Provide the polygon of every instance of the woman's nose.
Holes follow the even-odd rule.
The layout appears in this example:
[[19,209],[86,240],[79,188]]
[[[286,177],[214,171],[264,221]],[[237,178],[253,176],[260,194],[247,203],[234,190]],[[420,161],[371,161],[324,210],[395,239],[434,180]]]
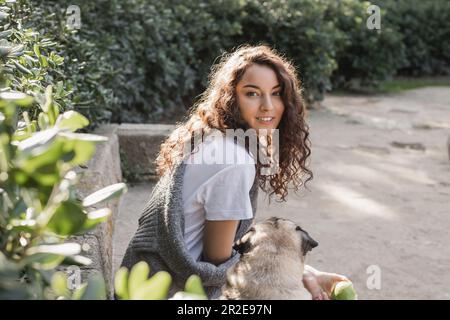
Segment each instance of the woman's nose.
[[273,108],[273,104],[272,101],[271,96],[269,96],[265,95],[262,102],[261,107],[261,109],[265,111],[274,109]]

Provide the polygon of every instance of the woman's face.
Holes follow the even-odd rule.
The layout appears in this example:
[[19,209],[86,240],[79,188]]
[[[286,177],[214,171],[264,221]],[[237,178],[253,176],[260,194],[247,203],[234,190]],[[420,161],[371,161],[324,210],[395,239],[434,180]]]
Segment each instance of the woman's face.
[[281,120],[284,110],[284,106],[281,94],[281,87],[275,72],[269,66],[254,64],[247,68],[242,78],[238,83],[236,87],[237,100],[241,115],[249,126],[259,132],[259,129],[276,129]]

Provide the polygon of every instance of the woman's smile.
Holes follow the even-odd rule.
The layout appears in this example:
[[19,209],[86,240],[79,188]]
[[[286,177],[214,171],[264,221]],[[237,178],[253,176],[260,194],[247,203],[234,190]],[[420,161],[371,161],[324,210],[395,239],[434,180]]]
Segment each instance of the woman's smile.
[[273,124],[273,123],[275,119],[275,117],[256,117],[256,118],[261,124],[265,125],[269,125]]

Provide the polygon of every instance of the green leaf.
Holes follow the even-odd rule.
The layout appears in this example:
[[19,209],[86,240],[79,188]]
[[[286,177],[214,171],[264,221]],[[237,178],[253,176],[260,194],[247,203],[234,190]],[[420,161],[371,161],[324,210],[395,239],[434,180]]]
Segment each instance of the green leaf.
[[40,57],[39,55],[39,61],[41,65],[41,66],[45,68],[49,66],[47,59],[45,56],[41,55]]
[[111,213],[111,210],[108,208],[103,208],[98,210],[90,212],[87,215],[88,218],[85,221],[83,226],[81,230],[81,232],[85,232],[93,228],[100,223],[106,220]]
[[12,176],[13,180],[17,185],[22,186],[26,184],[29,179],[29,175],[27,173],[20,170],[14,169],[11,173],[11,178]]
[[9,53],[6,55],[10,58],[14,57],[18,57],[22,55],[23,55],[24,46],[23,44],[19,44],[19,45],[9,47]]
[[129,299],[128,286],[128,275],[129,273],[127,268],[126,267],[122,267],[116,272],[114,280],[115,292],[118,297],[123,300],[127,300]]
[[81,246],[77,243],[63,243],[63,244],[41,245],[35,246],[30,248],[26,251],[26,255],[30,256],[32,255],[41,253],[54,254],[65,256],[75,255],[81,252]]
[[11,219],[9,225],[15,232],[29,232],[31,233],[35,231],[36,227],[36,220],[32,219],[27,220],[17,219]]
[[24,129],[22,130],[17,130],[14,134],[12,138],[13,141],[19,141],[19,142],[29,138],[32,136],[32,133],[28,132],[28,130]]
[[63,150],[64,156],[60,158],[66,162],[67,162],[73,166],[81,164],[84,164],[91,159],[95,152],[95,146],[92,142],[80,140],[70,140],[66,139],[63,146]]
[[40,112],[38,116],[38,124],[40,129],[43,130],[48,128],[50,124],[50,121],[47,115],[43,112]]
[[5,57],[9,55],[11,51],[11,47],[9,46],[0,46],[0,57],[4,58]]
[[50,111],[50,106],[51,106],[53,102],[52,93],[52,87],[53,86],[49,85],[46,87],[45,94],[45,102],[42,106],[42,110],[46,113],[48,114]]
[[28,264],[33,266],[33,268],[45,270],[50,270],[55,268],[60,265],[63,260],[64,260],[64,256],[58,254],[44,253],[37,253],[30,255],[25,258],[25,264]]
[[60,180],[59,164],[60,158],[64,155],[63,150],[63,143],[54,139],[51,135],[51,132],[45,132],[45,135],[40,136],[38,132],[30,138],[19,142],[19,149],[22,148],[24,152],[19,153],[16,159],[14,159],[13,163],[15,167],[14,176],[15,182],[23,186],[30,178],[34,179],[37,184],[44,186],[50,186],[56,183]]
[[166,299],[169,291],[172,279],[169,273],[165,271],[159,271],[149,279],[143,283],[134,291],[130,291],[130,295],[132,300],[162,300]]
[[14,31],[10,29],[8,30],[7,30],[0,32],[0,39],[5,39],[11,36],[13,32]]
[[65,273],[61,272],[56,272],[53,276],[51,280],[51,287],[57,296],[69,297],[69,291],[67,287],[67,277]]
[[88,284],[87,283],[83,283],[81,286],[74,291],[72,296],[72,300],[81,300],[86,290]]
[[197,275],[191,275],[187,280],[185,284],[185,290],[187,293],[191,293],[199,295],[207,297],[206,296],[206,294],[202,285],[201,278]]
[[33,73],[28,69],[23,66],[15,60],[14,59],[13,63],[16,67],[17,69],[23,73],[31,75],[33,75]]
[[12,101],[17,105],[23,107],[27,107],[33,102],[33,98],[21,92],[13,91],[8,91],[0,93],[0,99],[11,101]]
[[92,275],[89,280],[86,288],[81,298],[81,300],[105,300],[106,298],[106,288],[105,283],[103,278],[100,274],[96,273],[97,274]]
[[140,262],[136,264],[135,264],[131,270],[128,282],[128,290],[130,298],[132,298],[133,294],[147,279],[150,271],[149,267],[147,263],[143,261]]
[[41,56],[39,45],[35,44],[34,43],[33,48],[34,52],[38,58]]
[[83,211],[82,207],[76,203],[70,201],[66,201],[61,203],[54,213],[47,226],[48,229],[54,232],[59,235],[67,236],[78,233],[82,228],[84,224],[87,219],[87,215]]
[[29,152],[33,152],[34,154],[38,153],[42,153],[43,149],[46,149],[40,147],[48,147],[50,143],[56,136],[58,132],[58,128],[50,128],[36,133],[31,137],[25,140],[21,141],[18,145],[19,150],[25,153]]
[[5,12],[0,11],[0,21],[5,20],[8,16],[9,18],[9,14]]
[[117,197],[127,192],[127,187],[125,183],[117,183],[104,188],[100,190],[95,192],[88,196],[83,200],[83,205],[84,207],[88,207]]
[[36,170],[30,175],[31,177],[34,181],[34,183],[38,183],[40,186],[49,187],[53,186],[54,185],[59,182],[60,178],[59,173],[60,171],[59,166],[57,166],[53,164],[47,164],[49,165],[42,166],[40,167]]
[[66,112],[59,116],[56,122],[56,125],[60,128],[64,129],[68,129],[74,132],[75,131],[81,128],[83,128],[89,125],[89,120],[81,114],[75,111],[70,110]]
[[78,254],[81,250],[81,246],[76,243],[62,243],[64,244],[45,245],[41,245],[29,248],[25,253],[25,264],[31,264],[34,268],[47,270],[55,268],[62,263],[66,256],[70,256]]
[[58,117],[60,113],[59,108],[57,104],[58,103],[53,103],[51,108],[54,121],[53,123],[55,123],[57,118]]
[[111,210],[110,209],[105,207],[101,209],[89,212],[87,215],[89,220],[99,221],[103,221],[111,214]]

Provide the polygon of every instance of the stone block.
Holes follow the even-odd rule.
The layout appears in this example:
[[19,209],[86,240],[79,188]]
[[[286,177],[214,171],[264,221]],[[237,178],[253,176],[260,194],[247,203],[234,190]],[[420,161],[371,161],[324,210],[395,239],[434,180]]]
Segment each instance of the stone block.
[[176,127],[172,125],[165,125],[131,124],[122,124],[117,130],[118,133],[122,157],[127,166],[134,174],[151,177],[156,175],[156,166],[155,161],[160,149],[161,144],[173,130]]

